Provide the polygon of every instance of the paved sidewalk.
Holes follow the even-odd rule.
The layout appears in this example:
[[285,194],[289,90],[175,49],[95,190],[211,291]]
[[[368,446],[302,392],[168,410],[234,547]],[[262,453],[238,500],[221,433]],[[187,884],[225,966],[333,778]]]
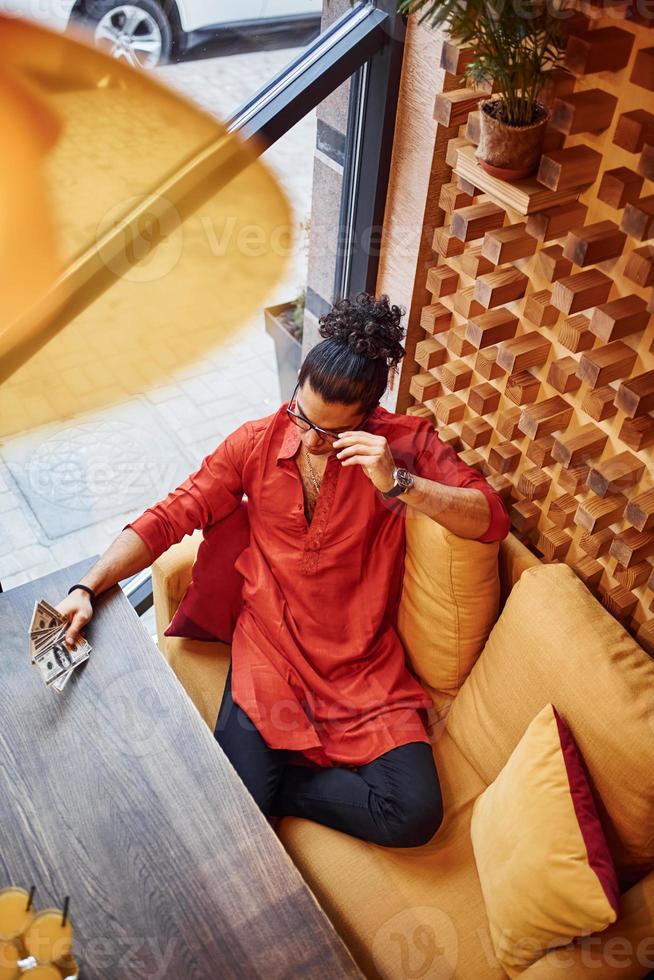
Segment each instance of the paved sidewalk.
[[[0,442],[0,580],[4,591],[85,557],[103,552],[124,525],[179,484],[224,437],[245,420],[271,414],[280,402],[273,342],[264,331],[263,312],[246,325],[230,343],[190,369],[172,372],[168,384],[135,395],[123,404],[89,416],[67,420],[48,432],[28,431]],[[288,62],[298,49],[290,48],[185,62],[158,69],[161,79],[224,119]],[[265,160],[274,171],[292,203],[296,225],[306,220],[310,212],[316,113],[311,113],[265,153]],[[277,285],[266,306],[292,299],[306,279],[306,257],[298,234],[298,252],[284,281]]]

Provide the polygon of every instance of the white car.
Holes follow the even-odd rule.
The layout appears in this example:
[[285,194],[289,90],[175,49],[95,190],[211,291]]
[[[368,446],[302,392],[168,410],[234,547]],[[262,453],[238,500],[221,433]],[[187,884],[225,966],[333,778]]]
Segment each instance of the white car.
[[122,58],[143,68],[151,68],[170,60],[172,54],[179,55],[194,45],[212,37],[255,29],[265,33],[285,29],[318,27],[323,0],[241,0],[237,6],[226,0],[103,0],[0,0],[0,11],[40,22],[63,32],[73,23],[87,25],[97,46],[118,58]]

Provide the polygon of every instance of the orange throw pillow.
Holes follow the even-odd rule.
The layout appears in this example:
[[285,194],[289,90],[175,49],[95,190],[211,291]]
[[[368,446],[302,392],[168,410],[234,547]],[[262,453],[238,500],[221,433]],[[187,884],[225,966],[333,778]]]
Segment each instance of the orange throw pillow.
[[619,891],[615,869],[598,816],[584,764],[568,727],[550,702],[534,718],[498,776],[474,802],[471,820],[471,839],[496,956],[509,976],[514,978],[549,949],[570,943],[573,939],[606,929],[619,915]]
[[406,508],[406,551],[402,594],[397,616],[397,628],[411,667],[432,698],[438,717],[445,717],[452,702],[482,651],[498,615],[500,598],[500,582],[498,568],[499,542],[486,543],[457,536],[424,514]]

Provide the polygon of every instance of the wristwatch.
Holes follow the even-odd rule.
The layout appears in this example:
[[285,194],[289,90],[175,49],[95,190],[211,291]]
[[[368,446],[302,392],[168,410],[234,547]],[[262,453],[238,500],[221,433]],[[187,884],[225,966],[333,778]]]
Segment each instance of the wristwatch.
[[387,492],[383,492],[383,496],[387,498],[395,497],[411,488],[414,484],[414,477],[407,469],[399,467],[395,467],[392,474],[393,478],[395,482],[393,487]]

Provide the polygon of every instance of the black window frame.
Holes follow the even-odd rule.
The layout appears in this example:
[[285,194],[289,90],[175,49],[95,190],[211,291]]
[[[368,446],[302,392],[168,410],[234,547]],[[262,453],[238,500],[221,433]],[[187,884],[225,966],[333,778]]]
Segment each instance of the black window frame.
[[[237,131],[260,155],[349,78],[351,79],[334,283],[334,297],[353,297],[361,290],[374,292],[378,273],[381,233],[389,178],[407,18],[396,11],[394,0],[379,0],[375,3],[356,3],[322,32],[261,89],[239,107],[226,122],[228,131]],[[151,570],[145,570],[119,583],[140,617],[153,606]]]

